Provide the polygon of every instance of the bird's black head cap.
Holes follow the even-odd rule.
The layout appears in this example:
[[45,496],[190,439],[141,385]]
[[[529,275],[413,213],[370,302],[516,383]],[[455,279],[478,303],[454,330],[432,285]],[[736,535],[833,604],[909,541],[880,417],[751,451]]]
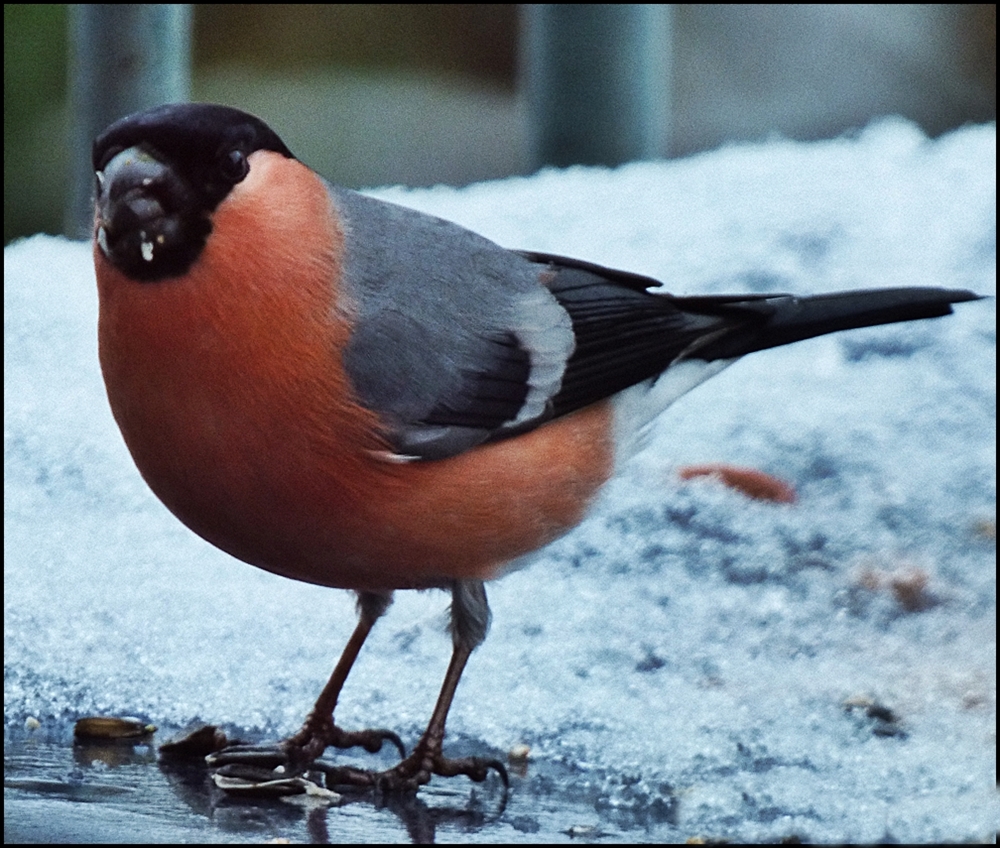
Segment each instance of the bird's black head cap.
[[232,151],[238,151],[246,156],[257,150],[272,150],[290,158],[295,158],[277,134],[259,118],[235,108],[208,103],[185,103],[164,105],[118,119],[95,139],[92,151],[92,163],[95,171],[101,171],[118,152],[134,146],[146,146],[177,165],[200,170]]
[[[125,117],[111,125],[93,142],[92,161],[97,178],[97,240],[106,257],[134,280],[151,281],[180,276],[198,259],[212,229],[211,214],[237,183],[242,182],[249,172],[249,155],[267,149],[289,158],[295,158],[275,132],[257,117],[233,108],[214,104],[169,104]],[[118,156],[130,150],[128,157]]]

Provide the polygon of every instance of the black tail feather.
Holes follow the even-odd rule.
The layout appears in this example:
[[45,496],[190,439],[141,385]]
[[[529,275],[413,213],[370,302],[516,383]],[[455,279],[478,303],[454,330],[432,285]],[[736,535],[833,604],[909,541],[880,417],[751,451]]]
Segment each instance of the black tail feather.
[[656,280],[583,262],[544,254],[524,254],[544,268],[539,272],[571,319],[577,346],[566,367],[561,388],[552,403],[551,414],[562,415],[597,401],[663,372],[679,359],[723,360],[837,331],[942,316],[952,313],[952,304],[981,298],[971,291],[930,288],[910,288],[863,290],[802,297],[782,294],[677,297],[660,292]]
[[[952,304],[981,298],[971,291],[934,288],[899,288],[842,292],[806,297],[783,295],[758,299],[722,298],[713,306],[710,298],[676,298],[673,303],[680,308],[702,314],[735,317],[734,312],[743,312],[744,321],[735,321],[729,331],[701,347],[690,355],[709,360],[734,357],[838,331],[944,316],[953,313]],[[752,315],[760,316],[755,320],[745,320]]]

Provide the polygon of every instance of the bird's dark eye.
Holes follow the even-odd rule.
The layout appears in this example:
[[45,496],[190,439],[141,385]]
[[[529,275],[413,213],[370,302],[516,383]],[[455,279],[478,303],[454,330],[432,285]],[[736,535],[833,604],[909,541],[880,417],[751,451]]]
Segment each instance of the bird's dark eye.
[[219,159],[219,166],[221,174],[226,180],[234,184],[243,180],[247,175],[249,171],[249,164],[246,156],[240,149],[233,149],[223,153]]

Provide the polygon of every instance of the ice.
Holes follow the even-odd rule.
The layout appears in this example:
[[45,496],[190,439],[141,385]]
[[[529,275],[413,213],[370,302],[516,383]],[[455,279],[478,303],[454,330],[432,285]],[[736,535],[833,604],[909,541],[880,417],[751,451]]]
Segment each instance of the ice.
[[[1000,822],[995,787],[995,300],[959,304],[950,318],[839,334],[749,356],[685,397],[657,420],[650,447],[622,470],[582,526],[488,589],[494,615],[493,632],[471,660],[449,719],[449,742],[500,752],[526,742],[536,764],[562,764],[574,775],[568,792],[593,793],[596,808],[611,820],[620,808],[695,833],[758,841],[796,833],[814,841],[962,841],[989,838]],[[94,713],[137,715],[165,726],[205,720],[276,735],[294,731],[312,704],[355,622],[351,595],[285,580],[234,561],[187,531],[149,492],[130,460],[107,407],[96,355],[96,295],[89,245],[39,235],[5,248],[5,727],[20,727],[29,715],[51,724]],[[457,221],[509,247],[558,253],[650,275],[678,294],[934,285],[995,295],[995,126],[967,127],[932,142],[907,122],[889,119],[851,138],[806,144],[783,141],[729,147],[687,159],[603,169],[573,168],[456,189],[380,189],[373,194]],[[428,718],[448,659],[444,594],[402,592],[365,647],[337,712],[343,727],[393,726],[411,746]],[[798,490],[794,506],[755,501],[708,479],[680,482],[677,468],[706,461],[745,465],[779,476]],[[895,719],[882,726],[865,712],[872,702],[888,708]],[[907,585],[917,594],[916,610],[907,608]]]

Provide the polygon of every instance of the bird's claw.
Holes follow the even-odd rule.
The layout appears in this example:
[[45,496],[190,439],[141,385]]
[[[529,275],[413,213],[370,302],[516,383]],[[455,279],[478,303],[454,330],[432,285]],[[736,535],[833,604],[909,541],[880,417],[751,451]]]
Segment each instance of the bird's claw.
[[358,746],[371,753],[378,753],[386,741],[392,742],[404,759],[407,754],[398,734],[384,729],[371,729],[359,731],[345,731],[332,724],[321,733],[311,732],[305,728],[296,735],[277,744],[264,746],[234,745],[209,754],[204,759],[213,772],[213,780],[218,787],[231,794],[272,796],[304,793],[315,794],[325,791],[320,781],[325,780],[326,786],[373,786],[377,773],[323,762],[318,758],[328,746],[344,749]]
[[357,747],[361,747],[369,753],[378,753],[386,741],[391,742],[397,749],[401,758],[406,758],[406,749],[400,737],[395,732],[381,728],[375,728],[358,731],[345,731],[335,726],[327,744],[342,749]]
[[218,787],[231,794],[272,796],[304,793],[318,794],[333,787],[369,787],[383,793],[412,793],[431,780],[432,775],[447,777],[463,775],[475,782],[483,782],[492,770],[498,774],[506,791],[509,787],[509,777],[505,766],[500,760],[480,757],[452,758],[417,751],[388,770],[377,772],[336,765],[317,760],[297,766],[293,765],[287,747],[279,746],[234,746],[208,756],[206,760],[213,771],[213,780]]
[[435,755],[421,754],[418,748],[410,757],[404,759],[394,767],[378,774],[374,775],[374,783],[377,789],[383,792],[413,792],[430,781],[432,775],[447,777],[463,775],[478,783],[484,781],[491,770],[497,772],[504,786],[505,792],[509,787],[509,778],[506,768],[502,762],[496,759],[479,757],[447,758],[439,753]]

